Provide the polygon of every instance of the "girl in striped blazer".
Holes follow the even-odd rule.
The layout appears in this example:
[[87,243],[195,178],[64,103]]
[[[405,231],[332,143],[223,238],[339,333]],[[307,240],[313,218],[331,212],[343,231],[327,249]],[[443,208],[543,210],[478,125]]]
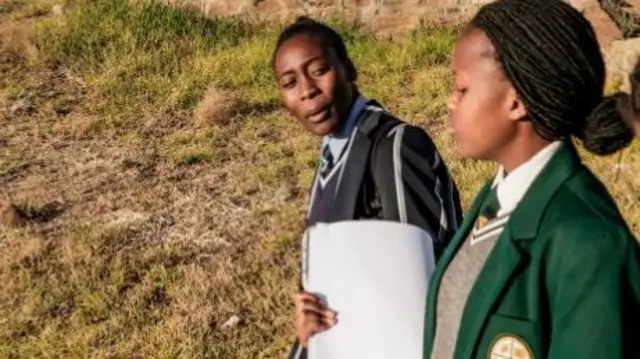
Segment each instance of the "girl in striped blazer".
[[[301,18],[284,30],[277,42],[273,57],[273,67],[282,102],[293,117],[299,121],[306,130],[322,138],[320,163],[311,192],[308,225],[349,220],[378,219],[407,223],[420,227],[432,236],[436,258],[441,253],[457,228],[461,215],[458,192],[441,157],[432,141],[424,131],[397,119],[376,102],[366,98],[359,92],[356,82],[358,73],[348,54],[342,38],[332,28],[308,18]],[[296,299],[296,330],[298,341],[292,351],[292,358],[306,357],[304,348],[312,335],[328,329],[336,323],[335,313],[324,307],[314,295],[301,290]]]

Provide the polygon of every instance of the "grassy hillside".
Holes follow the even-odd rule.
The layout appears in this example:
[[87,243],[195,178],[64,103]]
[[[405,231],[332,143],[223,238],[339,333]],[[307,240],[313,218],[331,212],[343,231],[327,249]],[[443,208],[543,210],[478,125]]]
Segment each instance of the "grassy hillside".
[[[298,242],[319,141],[308,135],[280,108],[268,61],[280,27],[229,20],[213,21],[153,2],[118,0],[75,0],[61,11],[51,0],[7,0],[0,3],[0,201],[2,205],[0,240],[0,357],[193,358],[280,358],[292,340],[292,312],[298,272]],[[399,115],[427,129],[440,147],[461,189],[466,206],[493,166],[459,159],[446,132],[445,104],[450,88],[448,57],[457,32],[451,29],[423,28],[399,42],[376,39],[354,24],[332,21],[348,39],[349,48],[361,72],[360,88]],[[635,174],[640,168],[640,151],[636,145],[619,156],[597,159],[588,157],[588,162],[606,181],[636,232],[640,229],[640,180]]]

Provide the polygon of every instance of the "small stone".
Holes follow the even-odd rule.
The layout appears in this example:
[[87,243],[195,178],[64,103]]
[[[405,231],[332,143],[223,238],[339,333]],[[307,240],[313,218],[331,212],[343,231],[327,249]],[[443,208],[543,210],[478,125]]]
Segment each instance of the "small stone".
[[613,170],[615,173],[626,172],[628,165],[620,163],[621,164],[616,164],[613,166]]
[[586,7],[583,11],[584,16],[587,18],[594,28],[600,46],[606,50],[612,42],[623,38],[622,32],[608,14],[603,10],[599,4],[595,4]]
[[25,220],[17,209],[16,206],[10,203],[2,203],[0,206],[0,223],[7,226],[12,227],[17,227],[22,226],[25,222]]
[[28,114],[34,109],[31,103],[25,99],[20,99],[11,105],[10,109],[10,114],[13,115]]
[[51,10],[52,15],[56,16],[63,15],[64,13],[64,6],[59,4],[58,5],[54,5]]
[[236,315],[232,315],[221,327],[222,330],[233,328],[237,326],[241,321],[241,319],[240,317]]
[[287,202],[288,200],[292,198],[292,191],[290,187],[286,185],[281,185],[276,191],[274,195],[274,199],[277,205],[278,204],[283,204]]
[[622,79],[622,85],[620,89],[623,91],[629,92],[630,88],[629,80],[629,76],[640,56],[640,38],[634,38],[630,39],[622,40],[612,42],[611,46],[605,53],[605,57],[608,69],[608,76],[611,78],[617,78]]

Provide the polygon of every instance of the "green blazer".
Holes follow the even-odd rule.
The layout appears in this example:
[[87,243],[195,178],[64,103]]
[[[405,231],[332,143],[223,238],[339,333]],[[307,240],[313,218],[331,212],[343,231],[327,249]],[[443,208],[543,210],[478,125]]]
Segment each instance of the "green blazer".
[[[518,358],[583,359],[640,358],[640,248],[621,216],[616,205],[601,182],[584,166],[572,145],[565,145],[554,156],[532,185],[514,212],[488,258],[473,287],[464,309],[454,355],[454,359],[489,358]],[[430,358],[433,346],[437,295],[444,272],[468,234],[479,213],[479,208],[490,189],[489,182],[477,197],[462,225],[438,263],[430,284],[425,323],[424,358]],[[499,350],[511,347],[519,350],[506,355]]]

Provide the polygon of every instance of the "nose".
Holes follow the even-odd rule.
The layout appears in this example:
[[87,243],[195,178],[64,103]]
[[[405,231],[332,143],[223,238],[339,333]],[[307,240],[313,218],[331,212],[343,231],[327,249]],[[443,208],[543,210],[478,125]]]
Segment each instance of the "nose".
[[319,88],[316,84],[314,80],[308,76],[304,76],[301,82],[301,100],[308,100],[313,98],[319,94],[320,92]]
[[448,110],[451,112],[455,109],[457,101],[457,96],[456,92],[452,92],[450,96],[449,97],[447,105]]

